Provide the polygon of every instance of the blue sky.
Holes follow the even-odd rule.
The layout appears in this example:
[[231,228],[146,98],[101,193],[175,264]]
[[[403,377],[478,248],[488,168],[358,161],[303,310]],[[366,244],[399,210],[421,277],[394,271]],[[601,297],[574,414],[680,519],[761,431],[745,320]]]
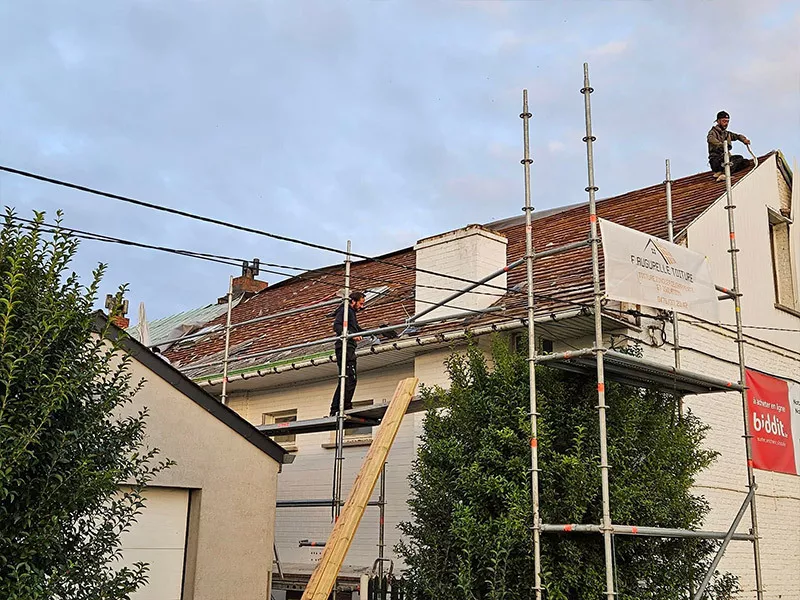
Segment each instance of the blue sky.
[[[800,151],[800,4],[775,0],[681,1],[398,1],[140,0],[25,1],[0,4],[0,163],[205,215],[341,248],[351,238],[355,252],[373,255],[412,245],[417,239],[459,227],[520,214],[522,204],[521,89],[530,93],[534,206],[547,208],[585,200],[586,172],[583,134],[582,64],[590,63],[597,181],[601,198],[663,181],[664,158],[670,158],[674,178],[706,170],[705,135],[719,109],[732,113],[731,129],[749,135],[758,154],[780,147],[791,161]],[[151,243],[311,268],[339,262],[339,256],[165,215],[0,173],[0,201],[28,217],[32,210],[65,210],[67,226]],[[86,279],[96,262],[110,263],[103,294],[129,281],[132,319],[141,300],[152,319],[216,300],[238,269],[190,259],[86,241],[73,268]]]

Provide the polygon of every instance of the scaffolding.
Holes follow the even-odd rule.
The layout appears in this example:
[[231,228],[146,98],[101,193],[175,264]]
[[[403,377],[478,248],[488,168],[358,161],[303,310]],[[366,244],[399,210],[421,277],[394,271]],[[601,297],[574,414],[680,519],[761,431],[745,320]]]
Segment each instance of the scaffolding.
[[[673,379],[663,380],[664,367],[636,357],[615,353],[604,346],[601,315],[603,295],[599,271],[599,245],[594,168],[593,143],[590,94],[594,91],[590,85],[588,64],[584,64],[584,82],[580,91],[584,98],[588,187],[584,188],[589,197],[589,229],[591,246],[595,339],[593,347],[579,350],[551,359],[551,365],[559,360],[572,362],[571,368],[586,370],[595,363],[597,382],[602,498],[602,523],[593,525],[547,524],[540,522],[539,474],[535,377],[533,366],[549,356],[538,357],[533,325],[534,303],[533,285],[534,263],[537,258],[532,242],[530,187],[529,121],[532,116],[528,109],[527,92],[523,91],[523,159],[525,199],[529,337],[528,342],[528,361],[531,366],[530,384],[531,430],[531,479],[536,600],[541,600],[543,590],[541,576],[541,533],[600,533],[603,537],[606,587],[605,593],[607,600],[613,600],[616,595],[613,539],[614,535],[637,535],[667,538],[687,538],[722,539],[722,543],[699,587],[692,595],[694,600],[701,599],[729,542],[733,540],[748,540],[753,546],[757,600],[763,600],[763,592],[756,501],[756,484],[752,460],[751,438],[748,416],[744,341],[742,326],[734,215],[729,148],[725,145],[725,175],[732,283],[732,290],[716,286],[724,294],[720,299],[733,299],[735,307],[739,376],[738,383],[716,380],[681,369],[678,321],[677,314],[672,312],[674,355]],[[737,391],[742,398],[748,493],[727,532],[700,531],[612,524],[609,492],[608,442],[606,424],[605,380],[607,372],[611,366],[623,380],[636,385],[648,382],[662,386],[682,398],[684,393],[697,393]],[[666,176],[667,223],[669,241],[674,242],[670,168],[666,161]],[[734,533],[749,506],[751,517],[751,532],[745,535]],[[579,365],[570,359],[579,354]],[[683,389],[677,388],[679,378]]]
[[[233,305],[232,278],[229,287],[223,359],[195,364],[192,368],[223,366],[222,379],[203,378],[208,385],[222,384],[221,401],[228,403],[229,363],[268,356],[327,343],[341,343],[342,358],[338,375],[340,393],[338,414],[330,417],[259,426],[259,431],[268,436],[334,431],[336,436],[331,498],[317,499],[278,500],[278,508],[330,507],[334,522],[341,512],[345,429],[352,427],[378,426],[388,405],[376,405],[344,411],[346,345],[356,336],[379,334],[505,310],[502,306],[459,312],[440,318],[421,318],[519,266],[526,265],[526,316],[471,329],[483,333],[527,328],[529,374],[530,463],[535,599],[541,600],[544,591],[541,569],[542,534],[597,533],[603,537],[606,599],[613,600],[618,593],[615,586],[614,536],[715,539],[723,541],[699,588],[691,594],[694,600],[701,599],[730,540],[752,542],[757,600],[764,600],[756,504],[756,482],[752,460],[751,436],[748,422],[744,339],[742,329],[738,266],[729,152],[725,146],[725,189],[729,231],[732,289],[717,285],[720,300],[733,300],[735,310],[739,381],[728,381],[683,369],[681,363],[678,313],[672,312],[674,366],[614,351],[603,344],[604,295],[600,273],[600,251],[594,166],[592,122],[588,63],[584,65],[583,97],[584,103],[588,206],[588,239],[539,252],[534,250],[532,226],[531,166],[528,95],[524,89],[522,102],[524,194],[525,256],[460,289],[401,322],[361,332],[350,332],[348,323],[351,259],[351,244],[348,239],[344,265],[344,284],[342,297],[235,323],[230,319]],[[609,487],[608,437],[606,423],[606,379],[638,387],[652,387],[673,393],[678,399],[680,412],[684,395],[726,392],[740,394],[742,402],[748,493],[727,532],[613,524]],[[599,524],[552,524],[541,522],[540,482],[536,368],[540,364],[596,376],[602,504],[602,518]],[[539,354],[536,341],[536,323],[556,321],[558,315],[536,316],[535,261],[587,246],[591,247],[592,275],[592,308],[566,311],[562,318],[592,316],[594,337],[593,346],[570,351]],[[341,305],[343,313],[343,334],[264,351],[230,357],[231,330],[243,326],[333,305]],[[380,507],[377,569],[382,577],[385,558],[384,512],[386,503],[385,462],[381,471],[380,498],[367,504]],[[428,339],[395,340],[380,349],[371,348],[372,353],[458,339],[439,332]],[[665,181],[667,235],[670,242],[675,242],[670,165],[667,159]],[[751,517],[750,533],[735,533],[748,507]],[[413,399],[408,413],[425,410],[420,400]],[[258,369],[253,377],[280,372],[278,368]],[[313,358],[303,367],[333,362],[332,355],[317,363]],[[321,542],[302,540],[303,545],[321,546]],[[300,368],[294,361],[283,370]],[[179,340],[205,335],[201,331]]]

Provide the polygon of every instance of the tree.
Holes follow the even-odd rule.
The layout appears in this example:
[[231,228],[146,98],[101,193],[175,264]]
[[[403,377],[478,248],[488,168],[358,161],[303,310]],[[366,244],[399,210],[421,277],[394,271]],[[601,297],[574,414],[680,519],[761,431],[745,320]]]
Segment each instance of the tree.
[[7,599],[125,599],[146,581],[147,565],[141,563],[123,568],[120,564],[120,533],[129,529],[144,506],[142,487],[170,461],[156,462],[157,450],[141,453],[147,411],[120,416],[142,384],[131,382],[130,358],[95,330],[93,307],[105,266],[98,266],[87,288],[68,270],[79,243],[60,229],[43,230],[43,213],[37,213],[31,225],[22,225],[9,210],[0,237],[0,597]]
[[[531,526],[529,389],[526,357],[510,350],[508,342],[499,337],[494,341],[491,370],[482,351],[472,343],[465,353],[454,353],[446,363],[451,382],[451,389],[427,388],[422,392],[430,407],[410,481],[412,493],[409,504],[413,520],[400,525],[406,538],[397,548],[405,560],[412,599],[515,600],[533,598],[534,570]],[[713,462],[718,454],[702,447],[707,427],[690,413],[678,420],[675,398],[669,394],[607,383],[607,411],[612,517],[615,523],[698,529],[709,509],[705,499],[690,492],[696,474]],[[544,523],[600,523],[602,518],[596,383],[593,377],[538,367],[537,374],[539,425],[541,516]],[[615,538],[616,588],[622,598],[663,600],[685,597],[691,585],[698,586],[718,544],[704,540]],[[605,597],[604,544],[598,534],[542,534],[542,568],[546,599],[579,600]],[[737,586],[734,576],[717,574],[708,598],[727,598]]]

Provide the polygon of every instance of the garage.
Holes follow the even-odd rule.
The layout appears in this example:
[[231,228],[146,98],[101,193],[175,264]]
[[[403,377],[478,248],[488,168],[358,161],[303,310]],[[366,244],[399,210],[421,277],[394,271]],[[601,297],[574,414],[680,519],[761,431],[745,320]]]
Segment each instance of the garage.
[[141,561],[149,564],[148,583],[131,596],[132,600],[181,600],[182,590],[187,521],[189,501],[189,489],[148,487],[144,492],[145,500],[145,510],[137,517],[138,522],[120,538],[125,564],[129,565]]

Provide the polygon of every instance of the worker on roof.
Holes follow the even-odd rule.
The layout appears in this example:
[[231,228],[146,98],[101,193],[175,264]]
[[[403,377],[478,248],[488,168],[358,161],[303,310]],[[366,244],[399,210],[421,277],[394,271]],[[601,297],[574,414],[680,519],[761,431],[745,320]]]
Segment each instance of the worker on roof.
[[[710,167],[716,180],[721,182],[724,178],[724,144],[728,143],[728,150],[732,149],[732,141],[739,141],[749,146],[750,141],[745,135],[732,132],[728,130],[730,115],[724,111],[720,111],[717,115],[715,124],[708,133],[707,137]],[[753,166],[753,161],[740,155],[730,155],[730,172],[733,173],[744,169]]]
[[[345,375],[344,410],[352,409],[352,401],[357,383],[357,365],[355,352],[357,343],[362,337],[352,337],[347,339],[347,347],[345,361]],[[349,296],[347,322],[347,333],[357,333],[364,330],[358,324],[356,312],[363,308],[365,301],[365,295],[361,292],[352,292]],[[344,328],[343,320],[344,314],[344,308],[341,304],[334,315],[333,329],[337,336],[341,336]],[[330,416],[338,415],[339,411],[341,378],[339,376],[339,381],[331,403]],[[336,374],[341,374],[342,354],[342,339],[336,341],[335,346],[336,359],[338,369]]]

